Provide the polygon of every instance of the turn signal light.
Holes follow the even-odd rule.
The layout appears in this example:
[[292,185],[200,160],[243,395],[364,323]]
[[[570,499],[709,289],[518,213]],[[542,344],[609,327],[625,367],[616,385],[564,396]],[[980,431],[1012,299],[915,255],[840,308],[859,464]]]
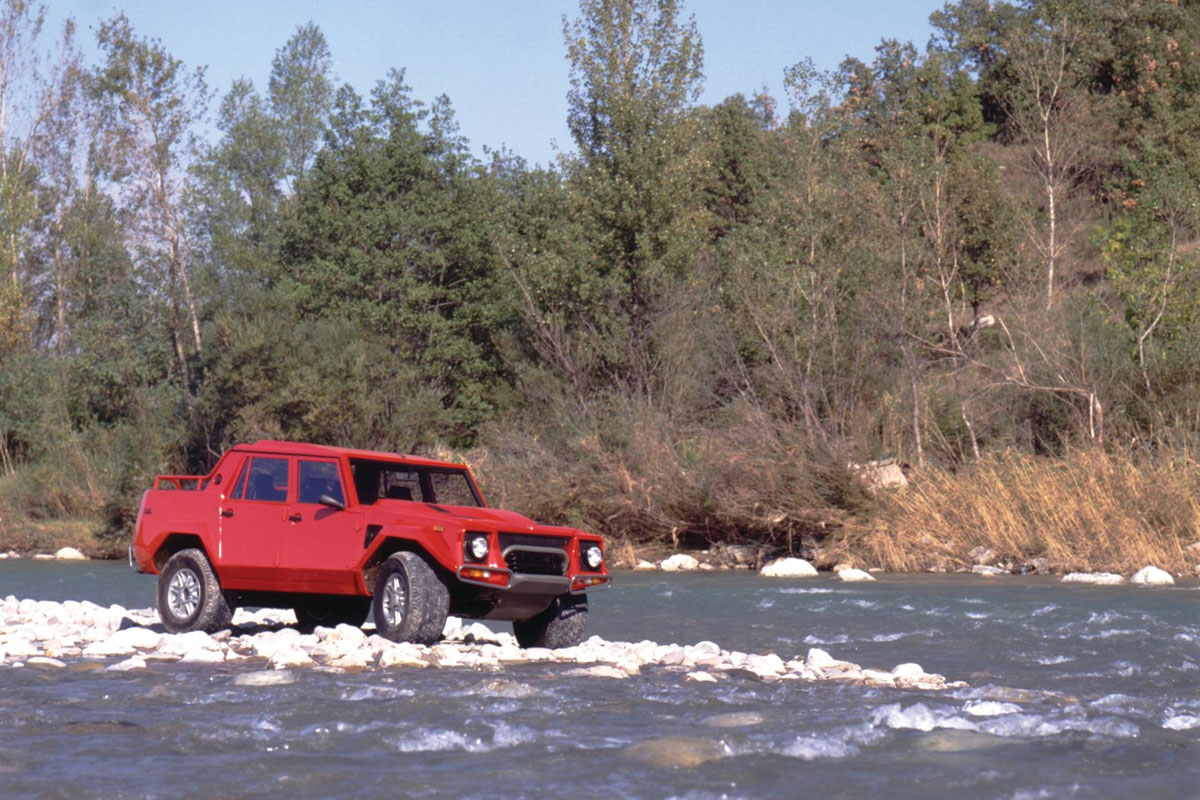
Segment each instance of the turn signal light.
[[508,585],[509,581],[509,575],[506,571],[469,567],[464,567],[458,572],[461,578],[483,582],[494,585],[503,587]]
[[581,576],[574,579],[572,586],[573,591],[590,587],[602,584],[608,581],[608,576]]

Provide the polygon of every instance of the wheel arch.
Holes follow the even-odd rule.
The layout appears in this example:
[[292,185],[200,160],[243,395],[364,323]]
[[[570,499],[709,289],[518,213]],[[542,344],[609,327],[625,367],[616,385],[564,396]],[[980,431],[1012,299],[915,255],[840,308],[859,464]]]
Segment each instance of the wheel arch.
[[204,545],[201,536],[195,533],[176,532],[168,535],[163,541],[155,552],[153,558],[153,562],[157,571],[161,573],[166,563],[174,554],[183,550],[192,548],[200,550],[212,565],[213,560]]
[[387,536],[381,540],[379,544],[367,559],[361,569],[366,590],[370,594],[374,594],[375,582],[380,567],[387,558],[398,552],[411,552],[421,557],[448,586],[454,574],[446,568],[417,540],[396,536]]

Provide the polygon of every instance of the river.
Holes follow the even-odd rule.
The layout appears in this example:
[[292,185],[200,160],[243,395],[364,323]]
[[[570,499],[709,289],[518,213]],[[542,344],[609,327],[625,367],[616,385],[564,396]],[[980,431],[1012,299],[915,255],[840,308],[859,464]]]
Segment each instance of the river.
[[[716,683],[686,683],[674,672],[654,669],[624,680],[568,675],[562,665],[527,664],[488,674],[465,669],[398,669],[359,673],[293,670],[277,685],[241,685],[238,675],[262,666],[158,664],[132,672],[0,668],[0,798],[202,798],[529,797],[742,798],[812,796],[824,798],[1200,798],[1200,584],[1194,580],[1163,588],[1064,585],[1051,578],[881,575],[875,583],[842,584],[829,576],[783,581],[745,573],[618,573],[614,589],[593,596],[588,631],[611,640],[690,644],[709,639],[725,648],[792,657],[817,646],[839,658],[886,669],[911,661],[970,688],[924,692],[822,682],[765,682],[740,673]],[[0,561],[0,597],[90,601],[139,609],[153,604],[154,580],[114,563],[71,564]]]

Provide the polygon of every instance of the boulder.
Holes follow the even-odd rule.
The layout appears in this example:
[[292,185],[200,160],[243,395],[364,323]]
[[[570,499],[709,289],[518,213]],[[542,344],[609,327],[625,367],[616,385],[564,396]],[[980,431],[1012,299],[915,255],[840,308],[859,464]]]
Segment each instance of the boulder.
[[1121,575],[1110,573],[1081,573],[1075,572],[1064,575],[1060,582],[1089,584],[1098,585],[1117,585],[1122,584],[1126,581]]
[[1152,566],[1146,566],[1134,574],[1130,579],[1130,583],[1140,585],[1173,585],[1175,582],[1172,576],[1167,572],[1159,568]]
[[658,569],[657,565],[652,562],[644,560],[638,560],[633,568],[636,571],[646,571]]
[[788,557],[773,561],[763,567],[759,574],[765,577],[782,578],[808,577],[817,575],[816,569],[806,560],[792,557]]
[[872,575],[863,570],[851,567],[840,570],[836,572],[837,578],[842,581],[850,582],[867,581],[874,581],[875,579]]
[[852,463],[848,465],[851,472],[857,475],[868,490],[893,489],[899,489],[907,487],[909,483],[900,465],[891,458],[862,463]]
[[75,548],[71,547],[63,547],[57,551],[54,555],[55,560],[64,561],[84,561],[89,559],[82,552]]
[[976,564],[971,569],[971,573],[988,576],[994,576],[998,575],[1009,574],[1009,570],[995,566]]
[[699,563],[697,559],[687,554],[675,554],[660,562],[659,568],[665,571],[693,571],[699,569]]
[[995,553],[989,548],[983,545],[979,545],[968,552],[968,556],[972,559],[973,563],[983,565],[992,564],[996,558]]
[[639,762],[660,768],[692,767],[730,755],[729,748],[721,741],[708,737],[677,735],[671,735],[652,739],[631,745],[624,750],[625,755]]

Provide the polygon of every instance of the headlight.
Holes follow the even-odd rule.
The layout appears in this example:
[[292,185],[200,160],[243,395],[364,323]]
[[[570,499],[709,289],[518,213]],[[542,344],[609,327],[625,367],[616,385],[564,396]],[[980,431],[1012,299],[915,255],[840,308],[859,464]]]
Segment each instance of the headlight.
[[489,550],[489,544],[487,536],[482,534],[474,534],[468,536],[465,542],[465,553],[468,558],[474,561],[482,561],[487,557]]
[[584,561],[587,567],[592,570],[598,569],[601,565],[603,560],[603,556],[601,548],[594,544],[587,547],[584,553]]

